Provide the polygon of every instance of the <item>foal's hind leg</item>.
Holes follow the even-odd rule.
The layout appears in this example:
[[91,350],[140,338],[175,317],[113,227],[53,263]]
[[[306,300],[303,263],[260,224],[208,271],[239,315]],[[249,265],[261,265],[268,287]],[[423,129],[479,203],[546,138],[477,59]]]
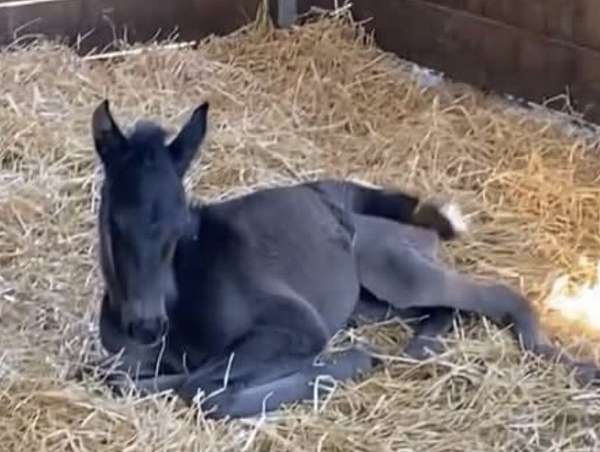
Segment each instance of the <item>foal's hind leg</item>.
[[405,347],[404,352],[407,356],[416,360],[423,360],[433,355],[441,353],[444,347],[440,337],[451,329],[454,315],[454,310],[448,308],[438,307],[423,310],[427,317],[423,319],[415,326],[413,336]]
[[552,345],[542,329],[534,309],[525,298],[507,286],[500,284],[484,284],[475,282],[429,259],[413,247],[402,245],[401,229],[389,221],[356,215],[356,250],[359,266],[360,283],[377,297],[388,301],[398,308],[415,307],[433,307],[438,306],[485,315],[501,326],[510,325],[526,350],[559,361],[576,368],[579,377],[586,381],[600,378],[600,371],[590,363],[579,363],[562,354]]
[[[243,385],[225,389],[216,395],[205,400],[202,404],[203,409],[207,411],[206,417],[216,419],[228,416],[235,418],[252,416],[281,408],[282,404],[305,401],[313,398],[315,393],[314,383],[319,376],[327,376],[339,381],[345,381],[370,370],[373,366],[373,359],[368,353],[359,349],[354,348],[347,351],[338,353],[329,358],[321,365],[315,365],[312,358],[299,361],[294,358],[282,359],[276,363],[272,363],[273,369],[264,369],[263,375],[280,373],[281,366],[294,369],[273,379],[263,378],[247,382]],[[189,402],[189,392],[183,395]]]

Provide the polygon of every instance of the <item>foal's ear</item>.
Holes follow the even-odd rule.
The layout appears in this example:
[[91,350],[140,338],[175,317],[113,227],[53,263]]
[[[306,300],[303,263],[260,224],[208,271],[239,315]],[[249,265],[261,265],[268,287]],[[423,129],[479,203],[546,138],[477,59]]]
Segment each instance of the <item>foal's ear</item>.
[[114,120],[110,111],[108,100],[103,100],[94,111],[92,117],[92,133],[96,151],[105,165],[109,163],[114,157],[123,154],[126,149],[127,141],[118,126]]
[[205,102],[195,109],[187,123],[182,128],[176,137],[169,145],[169,151],[176,171],[179,176],[183,177],[199,149],[205,137],[207,126],[207,117],[209,106],[209,102]]

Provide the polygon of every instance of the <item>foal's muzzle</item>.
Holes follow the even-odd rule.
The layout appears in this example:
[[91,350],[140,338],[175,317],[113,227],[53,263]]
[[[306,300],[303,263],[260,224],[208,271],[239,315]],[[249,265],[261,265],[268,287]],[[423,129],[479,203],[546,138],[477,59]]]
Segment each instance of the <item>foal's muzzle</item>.
[[168,330],[168,319],[165,317],[156,317],[149,319],[141,319],[130,322],[127,326],[127,332],[128,336],[139,344],[148,346],[155,345],[165,336]]

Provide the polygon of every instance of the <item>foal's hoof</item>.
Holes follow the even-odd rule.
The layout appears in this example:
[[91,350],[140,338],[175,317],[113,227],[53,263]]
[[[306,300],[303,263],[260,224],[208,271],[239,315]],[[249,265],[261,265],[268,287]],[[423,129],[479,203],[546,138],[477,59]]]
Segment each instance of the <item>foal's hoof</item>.
[[366,371],[377,367],[383,365],[384,361],[377,356],[380,355],[380,351],[372,345],[364,343],[360,343],[345,351],[341,352],[339,356],[346,356],[350,355],[352,360],[356,360],[359,364],[358,367],[364,371]]
[[403,350],[403,354],[409,358],[416,361],[424,361],[434,355],[429,350],[429,348],[423,344],[414,343],[407,347]]
[[120,397],[126,395],[132,387],[132,383],[128,375],[118,363],[116,363],[114,357],[97,360],[89,363],[83,363],[75,370],[72,376],[75,380],[80,382],[86,379],[91,379],[100,382],[103,386],[107,387],[114,396]]
[[592,363],[584,363],[578,365],[575,370],[575,378],[578,383],[584,386],[591,385],[600,385],[600,367],[599,367]]
[[106,372],[101,375],[99,379],[103,386],[107,388],[113,396],[118,398],[127,396],[131,392],[133,388],[132,382],[128,376],[129,375],[119,372]]
[[426,337],[417,337],[410,340],[403,352],[403,354],[416,361],[423,361],[438,355],[442,353],[445,349],[443,342],[439,339]]
[[81,382],[94,374],[94,367],[84,363],[79,365],[71,370],[67,373],[67,380],[73,380],[77,382]]
[[363,344],[342,352],[335,353],[332,357],[332,361],[339,363],[345,363],[348,367],[347,371],[348,376],[338,379],[352,378],[354,371],[358,371],[360,373],[366,373],[383,364],[382,360],[376,356],[377,352],[374,348]]
[[88,362],[84,362],[80,363],[69,372],[66,379],[74,380],[80,382],[87,378],[105,378],[111,371],[114,367],[114,357],[99,359]]
[[371,356],[371,360],[370,364],[372,369],[379,367],[383,365],[384,361],[381,359],[377,357]]

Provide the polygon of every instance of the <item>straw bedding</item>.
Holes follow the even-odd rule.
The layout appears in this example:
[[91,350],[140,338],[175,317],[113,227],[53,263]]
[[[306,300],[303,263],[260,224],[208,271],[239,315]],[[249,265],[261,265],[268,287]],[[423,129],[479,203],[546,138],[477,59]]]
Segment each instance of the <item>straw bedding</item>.
[[[523,290],[544,313],[543,301],[557,272],[577,272],[579,256],[600,257],[600,194],[596,184],[600,169],[594,136],[574,133],[559,120],[525,111],[465,86],[442,83],[431,88],[421,85],[411,65],[381,53],[345,18],[328,18],[292,31],[275,31],[261,22],[235,35],[202,43],[197,49],[157,50],[111,61],[83,60],[62,47],[43,43],[0,56],[0,345],[0,446],[7,451],[269,450],[386,451],[599,450],[600,400],[597,392],[577,386],[564,368],[523,356],[508,334],[482,322],[464,324],[448,337],[448,352],[418,367],[396,356],[410,333],[405,324],[393,323],[351,331],[351,335],[366,338],[389,355],[384,368],[363,381],[340,386],[323,404],[292,407],[273,419],[222,423],[208,422],[176,402],[163,398],[113,399],[95,382],[75,383],[67,377],[75,364],[97,352],[95,313],[101,288],[95,255],[96,240],[95,221],[101,172],[92,148],[89,126],[91,111],[104,96],[110,96],[116,117],[125,124],[143,116],[163,120],[173,128],[182,123],[194,105],[208,98],[212,103],[210,132],[201,160],[196,162],[186,183],[193,195],[208,200],[231,196],[259,187],[324,176],[354,177],[377,184],[391,184],[426,195],[443,195],[459,200],[469,214],[473,232],[461,242],[447,246],[447,261],[479,277],[497,277]],[[545,313],[546,322],[569,348],[595,354],[595,333]]]

